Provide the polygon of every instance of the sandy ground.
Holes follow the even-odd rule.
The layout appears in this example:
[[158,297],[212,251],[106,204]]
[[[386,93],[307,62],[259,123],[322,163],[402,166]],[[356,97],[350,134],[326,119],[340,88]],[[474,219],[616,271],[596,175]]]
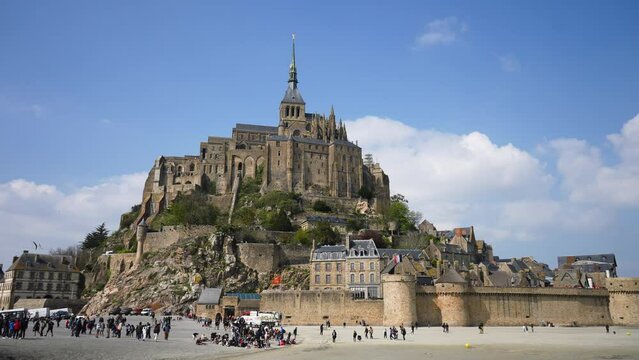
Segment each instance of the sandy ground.
[[[213,359],[221,358],[276,359],[280,360],[295,359],[390,359],[397,357],[408,359],[512,359],[639,359],[639,328],[611,328],[610,334],[606,334],[604,328],[535,328],[535,332],[524,333],[521,327],[487,327],[484,334],[479,334],[476,328],[451,328],[448,334],[443,334],[440,328],[418,328],[414,334],[407,334],[406,341],[383,339],[383,327],[374,327],[375,339],[365,339],[354,344],[352,337],[354,329],[363,335],[363,327],[333,327],[338,333],[337,343],[332,343],[330,336],[332,329],[325,329],[324,336],[319,336],[319,327],[298,326],[299,345],[267,350],[230,348],[213,345],[195,346],[192,337],[193,332],[211,333],[210,329],[204,330],[191,320],[175,321],[169,341],[151,341],[139,342],[130,338],[112,339],[98,338],[86,335],[73,339],[64,328],[58,328],[53,338],[34,337],[30,329],[26,340],[0,339],[0,359],[16,359],[25,360],[38,359],[57,360],[92,359]],[[149,318],[131,317],[130,321],[147,321]],[[288,327],[287,331],[292,331],[294,327]]]

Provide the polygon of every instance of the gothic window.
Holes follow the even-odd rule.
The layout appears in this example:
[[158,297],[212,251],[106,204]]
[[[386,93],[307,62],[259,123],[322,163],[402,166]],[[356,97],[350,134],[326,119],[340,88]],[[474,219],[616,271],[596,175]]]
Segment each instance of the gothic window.
[[285,112],[285,116],[288,117],[289,115],[289,106],[286,106]]

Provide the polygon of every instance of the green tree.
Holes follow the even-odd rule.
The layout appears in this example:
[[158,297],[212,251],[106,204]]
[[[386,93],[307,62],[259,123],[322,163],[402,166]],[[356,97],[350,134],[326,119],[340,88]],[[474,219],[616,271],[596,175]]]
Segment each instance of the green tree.
[[248,207],[242,207],[234,212],[232,218],[232,224],[244,227],[248,227],[254,225],[256,220],[256,213],[255,209]]
[[332,211],[332,208],[325,202],[321,200],[317,200],[313,202],[312,209],[315,211],[327,213]]
[[293,239],[296,244],[306,245],[307,246],[312,244],[312,240],[310,235],[308,231],[303,229],[299,229],[294,235]]
[[216,220],[219,215],[217,208],[208,202],[208,196],[204,193],[200,191],[195,191],[189,194],[184,194],[180,193],[176,198],[171,205],[160,218],[154,221],[158,221],[163,225],[182,225],[186,224],[195,225],[214,225]]
[[268,230],[275,231],[292,231],[292,225],[286,213],[282,210],[277,210],[279,211],[274,211],[267,214],[262,224],[263,224],[264,228]]
[[91,232],[86,235],[84,240],[81,244],[82,249],[91,249],[99,247],[105,244],[108,237],[109,232],[106,228],[104,223],[97,226],[95,230]]
[[386,217],[388,222],[395,222],[397,225],[397,231],[402,232],[413,231],[417,229],[417,224],[422,217],[421,213],[415,211],[411,211],[408,205],[408,201],[402,194],[396,194],[391,197],[391,203],[387,212]]
[[340,241],[340,237],[339,233],[335,232],[328,222],[321,221],[317,223],[315,227],[308,231],[311,240],[315,240],[317,245],[335,245]]

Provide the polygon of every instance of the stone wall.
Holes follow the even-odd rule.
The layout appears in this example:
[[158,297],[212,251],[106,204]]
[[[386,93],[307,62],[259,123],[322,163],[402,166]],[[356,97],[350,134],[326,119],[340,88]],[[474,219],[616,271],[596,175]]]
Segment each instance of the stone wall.
[[280,245],[280,266],[291,265],[308,264],[310,260],[311,247],[304,246],[300,245]]
[[160,232],[148,232],[147,235],[144,247],[144,252],[155,251],[177,243],[183,240],[204,236],[209,237],[215,230],[214,226],[202,225],[198,226],[163,226]]
[[382,300],[354,300],[350,292],[345,290],[323,291],[276,291],[268,290],[261,293],[260,311],[276,311],[282,313],[282,324],[311,325],[318,325],[329,319],[333,325],[345,323],[352,325],[362,320],[371,325],[379,325],[383,324],[384,305]]
[[635,325],[639,324],[639,278],[607,278],[605,284],[610,292],[610,312],[613,323],[620,325]]
[[108,260],[108,267],[111,276],[124,272],[128,270],[133,266],[136,254],[134,253],[125,253],[122,254],[103,255],[99,258]]
[[246,266],[261,273],[271,272],[277,269],[280,259],[279,252],[274,244],[250,243],[239,243],[237,246],[239,259]]
[[435,286],[420,286],[417,290],[417,321],[421,324],[440,324],[444,322],[457,326],[477,325],[481,323],[496,326],[516,326],[529,323],[538,324],[545,322],[552,322],[558,325],[603,325],[612,323],[608,303],[608,291],[601,289],[520,288],[468,287],[458,284],[440,284]]
[[[524,324],[540,324],[544,322],[551,322],[557,325],[596,326],[608,324],[637,324],[637,298],[626,296],[619,299],[614,322],[610,315],[608,290],[602,289],[513,288],[469,287],[458,284],[442,284],[436,286],[417,286],[412,297],[406,293],[410,288],[402,287],[400,282],[387,280],[384,284],[385,300],[354,300],[349,292],[344,290],[280,291],[271,290],[262,292],[261,311],[277,311],[283,313],[283,324],[310,325],[324,323],[328,318],[333,324],[352,323],[362,320],[374,325],[406,325],[416,321],[420,325],[438,325],[445,321],[454,326],[475,326],[481,323],[490,326],[520,326]],[[618,321],[619,317],[623,317],[625,322]],[[626,289],[631,283],[625,283]],[[415,305],[414,312],[411,303]]]

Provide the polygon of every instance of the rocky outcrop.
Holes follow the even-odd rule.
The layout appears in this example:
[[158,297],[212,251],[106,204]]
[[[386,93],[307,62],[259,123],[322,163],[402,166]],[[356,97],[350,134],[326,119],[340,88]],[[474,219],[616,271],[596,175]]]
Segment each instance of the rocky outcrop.
[[208,238],[204,237],[188,240],[154,252],[146,253],[140,266],[131,268],[111,276],[102,290],[92,296],[83,310],[87,314],[102,313],[112,307],[118,306],[139,307],[153,307],[156,311],[169,310],[176,312],[184,312],[192,307],[203,287],[223,287],[226,292],[258,292],[271,281],[272,274],[262,274],[258,279],[258,273],[248,268],[238,260],[234,238],[221,234],[215,234]]

